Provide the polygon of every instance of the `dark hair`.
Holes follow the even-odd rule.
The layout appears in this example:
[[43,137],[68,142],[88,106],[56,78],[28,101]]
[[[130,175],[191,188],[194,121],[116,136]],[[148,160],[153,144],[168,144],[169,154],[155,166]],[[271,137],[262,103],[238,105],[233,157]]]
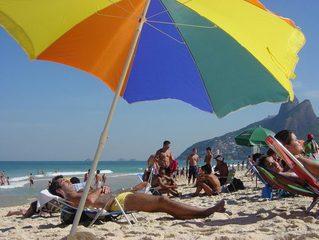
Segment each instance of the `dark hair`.
[[97,170],[96,173],[99,174],[100,174],[100,170]]
[[283,130],[279,132],[275,135],[275,138],[281,142],[281,143],[285,145],[289,145],[291,143],[292,139],[292,137],[293,131],[289,130]]
[[61,178],[63,178],[63,175],[57,175],[59,176],[55,176],[52,180],[53,181],[55,181]]
[[62,176],[63,179],[63,176],[61,175],[53,178],[51,183],[48,189],[48,191],[52,194],[63,198],[63,196],[56,191],[61,188],[61,187],[58,181],[57,180],[61,178],[61,176]]
[[193,148],[192,151],[198,150],[197,149],[197,148]]
[[72,177],[70,180],[71,183],[74,184],[80,183],[80,179],[76,177]]
[[171,142],[167,140],[166,139],[163,143],[163,145],[167,145],[171,144]]
[[210,150],[211,152],[211,147],[207,147],[206,150]]
[[266,155],[262,155],[258,160],[257,165],[264,168],[267,168],[266,164],[266,160],[268,156]]
[[269,156],[274,156],[272,155],[277,154],[270,148],[268,149],[266,154]]
[[262,154],[260,153],[256,153],[254,154],[253,154],[252,159],[254,162],[258,162],[257,161],[261,156],[262,158]]

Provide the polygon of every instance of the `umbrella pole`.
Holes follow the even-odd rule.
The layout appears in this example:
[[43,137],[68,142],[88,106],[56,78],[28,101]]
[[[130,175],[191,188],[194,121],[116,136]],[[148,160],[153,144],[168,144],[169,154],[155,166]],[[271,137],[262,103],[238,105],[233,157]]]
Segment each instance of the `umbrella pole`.
[[77,229],[85,204],[89,191],[95,175],[96,169],[108,137],[108,132],[111,121],[122,90],[131,63],[133,58],[134,54],[143,25],[146,20],[146,14],[148,10],[151,0],[147,0],[147,1],[142,17],[141,17],[139,25],[137,29],[129,52],[128,57],[124,66],[122,74],[116,90],[108,116],[103,130],[100,137],[98,146],[92,164],[89,176],[87,181],[79,204],[77,210],[73,223],[70,233],[70,235],[74,235],[76,233]]

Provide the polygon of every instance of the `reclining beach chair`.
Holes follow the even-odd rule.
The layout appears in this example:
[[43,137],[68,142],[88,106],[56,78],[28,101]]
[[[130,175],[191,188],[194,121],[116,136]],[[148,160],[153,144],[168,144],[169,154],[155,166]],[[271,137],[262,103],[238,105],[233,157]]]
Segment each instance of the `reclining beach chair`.
[[[72,223],[75,214],[77,209],[69,204],[66,200],[58,196],[51,194],[47,189],[40,191],[40,195],[38,198],[38,210],[42,206],[48,203],[53,204],[57,203],[60,205],[55,207],[60,207],[61,211],[61,221],[65,223]],[[125,212],[120,204],[115,197],[115,200],[119,207],[120,211],[109,212],[103,209],[91,209],[87,208],[83,210],[81,219],[86,220],[91,220],[90,227],[98,220],[104,221],[115,220],[120,216],[124,216],[130,226],[132,224],[129,218],[128,219],[128,214],[132,216],[133,222],[137,222],[136,218],[132,212],[128,213]]]
[[295,193],[300,195],[312,197],[313,201],[306,211],[308,214],[314,206],[319,202],[319,183],[317,179],[304,167],[302,163],[281,144],[278,140],[271,136],[269,136],[264,140],[270,148],[275,151],[277,155],[281,157],[286,163],[296,174],[300,179],[305,180],[303,185],[298,184],[294,182],[288,182],[287,178],[286,178],[279,174],[272,173],[276,178],[278,183],[282,185],[280,186],[287,191],[293,193],[296,191]]
[[[154,171],[155,171],[153,167],[152,166],[151,170],[147,183],[147,185],[144,191],[143,192],[143,193],[157,195],[161,195],[161,194],[156,188],[152,187],[152,182],[154,175]],[[138,173],[137,176],[141,182],[144,182],[143,178],[143,174],[142,173]]]

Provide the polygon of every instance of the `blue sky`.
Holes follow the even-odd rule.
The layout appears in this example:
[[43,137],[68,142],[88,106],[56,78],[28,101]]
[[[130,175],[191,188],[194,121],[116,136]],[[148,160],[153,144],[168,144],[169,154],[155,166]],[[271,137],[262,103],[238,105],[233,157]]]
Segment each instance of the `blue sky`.
[[[9,160],[81,160],[93,157],[97,144],[113,95],[111,91],[99,80],[81,71],[65,66],[48,62],[30,61],[25,54],[8,34],[0,28],[0,161]],[[150,154],[159,148],[163,140],[168,139],[172,141],[172,147],[174,155],[178,156],[183,150],[195,142],[213,137],[245,126],[253,122],[277,113],[280,104],[272,104],[266,103],[246,108],[219,119],[214,115],[200,111],[183,102],[172,100],[167,100],[139,103],[131,105],[121,100],[116,111],[111,127],[109,140],[101,160],[114,160],[120,158],[132,158],[143,160]],[[319,29],[317,25],[319,21],[319,0],[264,0],[263,3],[271,10],[283,16],[292,18],[302,30],[306,36],[307,42],[300,54],[300,61],[296,69],[297,77],[294,81],[295,92],[300,100],[310,99],[317,114],[319,113],[319,74],[318,70],[319,42]]]

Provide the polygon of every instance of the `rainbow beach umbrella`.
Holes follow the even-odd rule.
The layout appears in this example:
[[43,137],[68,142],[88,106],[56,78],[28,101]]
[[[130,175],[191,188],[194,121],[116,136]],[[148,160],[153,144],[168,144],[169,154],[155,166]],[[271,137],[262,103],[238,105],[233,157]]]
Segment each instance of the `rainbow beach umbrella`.
[[[121,95],[129,103],[170,98],[180,100],[204,111],[213,112],[220,117],[245,106],[265,102],[280,102],[294,99],[294,95],[290,79],[294,78],[294,69],[298,60],[297,54],[305,42],[304,36],[291,20],[276,15],[268,10],[257,0],[80,0],[53,1],[43,0],[0,0],[0,23],[25,51],[31,59],[51,61],[68,65],[85,71],[101,79],[115,94],[109,114],[95,155],[88,182],[92,182],[95,170],[108,134],[108,130],[116,104]],[[74,234],[86,199],[89,188],[87,183],[71,230]]]

